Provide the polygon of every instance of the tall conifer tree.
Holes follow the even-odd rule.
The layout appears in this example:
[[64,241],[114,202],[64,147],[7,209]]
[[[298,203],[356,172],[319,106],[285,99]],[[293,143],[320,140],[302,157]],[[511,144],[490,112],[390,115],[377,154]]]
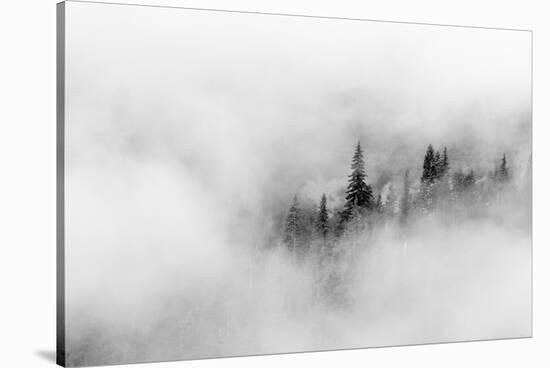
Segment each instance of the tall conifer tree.
[[341,222],[347,222],[352,218],[354,211],[360,211],[363,209],[373,209],[375,205],[371,186],[367,185],[365,180],[367,176],[365,169],[365,165],[362,148],[359,141],[358,143],[352,160],[351,168],[352,172],[349,176],[346,194],[346,203],[344,209],[340,214],[341,218]]
[[446,147],[444,147],[443,153],[441,156],[439,152],[436,152],[434,159],[434,167],[435,165],[434,175],[435,179],[441,179],[447,174],[449,163],[449,161]]
[[508,180],[509,176],[507,165],[506,154],[503,154],[500,165],[499,165],[497,173],[497,179],[502,182],[504,182]]
[[441,155],[439,151],[435,151],[434,160],[433,159],[434,173],[434,178],[438,180],[442,171],[442,159]]
[[409,172],[410,171],[406,170],[404,175],[403,182],[403,190],[399,205],[400,214],[400,218],[402,223],[406,222],[407,217],[408,218],[410,210],[410,187]]
[[319,236],[326,240],[329,231],[328,216],[327,204],[326,195],[323,193],[320,203],[319,208],[316,224],[316,230]]
[[448,171],[449,166],[449,162],[447,150],[447,147],[444,147],[442,162],[442,175],[445,175]]
[[421,178],[421,183],[419,197],[419,201],[420,209],[424,212],[426,212],[433,207],[434,203],[434,185],[437,179],[438,169],[437,171],[438,163],[436,160],[436,155],[431,144],[428,145],[424,159],[423,166],[423,170]]
[[296,194],[294,197],[286,218],[284,236],[284,241],[291,252],[295,253],[298,244],[298,240],[300,235],[300,231],[299,216],[300,215],[299,204]]
[[430,144],[427,149],[424,159],[423,166],[423,172],[421,178],[421,183],[432,184],[436,178],[437,169],[436,168],[436,156],[434,152],[433,146]]

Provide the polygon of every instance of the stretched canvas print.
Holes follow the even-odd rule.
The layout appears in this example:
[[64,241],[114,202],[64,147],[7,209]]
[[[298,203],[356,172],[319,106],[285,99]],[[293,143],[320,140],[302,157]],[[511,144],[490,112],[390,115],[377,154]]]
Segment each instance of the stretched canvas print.
[[522,31],[215,10],[67,1],[58,5],[58,364],[84,366],[526,337],[531,337],[531,31]]

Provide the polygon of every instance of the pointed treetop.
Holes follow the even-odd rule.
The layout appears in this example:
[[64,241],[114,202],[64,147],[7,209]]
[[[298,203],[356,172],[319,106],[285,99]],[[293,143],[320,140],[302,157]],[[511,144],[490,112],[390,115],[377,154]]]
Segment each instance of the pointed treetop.
[[447,173],[449,165],[448,153],[447,152],[447,147],[444,147],[443,153],[442,164],[442,173],[443,175]]
[[372,189],[367,185],[365,180],[367,176],[365,170],[365,164],[363,155],[363,151],[359,142],[358,141],[351,165],[352,172],[349,176],[348,189],[347,187],[346,196],[347,206],[355,206],[372,208],[373,202]]
[[363,151],[360,142],[358,142],[353,157],[351,167],[353,171],[352,176],[354,173],[364,175],[364,162]]
[[499,181],[506,181],[508,178],[508,171],[507,164],[506,155],[507,154],[503,153],[500,166],[498,168],[496,175]]
[[375,204],[371,186],[367,184],[365,180],[367,176],[365,169],[365,163],[363,155],[363,151],[360,142],[358,142],[352,159],[351,168],[352,172],[348,177],[348,184],[346,192],[346,202],[343,211],[339,212],[340,218],[340,222],[339,227],[341,231],[344,227],[344,224],[350,220],[358,210],[365,209],[373,209]]
[[409,193],[410,189],[409,170],[407,169],[404,174],[403,181],[403,192],[401,197],[399,206],[401,219],[402,222],[405,222],[410,210]]
[[319,208],[316,224],[316,229],[319,235],[326,239],[329,230],[328,221],[328,215],[326,195],[323,193],[320,203]]
[[284,234],[284,242],[289,246],[290,250],[294,251],[296,247],[300,231],[299,226],[299,206],[298,199],[296,195],[294,195],[293,199],[286,218]]
[[421,181],[423,183],[431,184],[436,178],[436,163],[434,150],[432,145],[430,143],[427,148],[423,164],[423,171]]

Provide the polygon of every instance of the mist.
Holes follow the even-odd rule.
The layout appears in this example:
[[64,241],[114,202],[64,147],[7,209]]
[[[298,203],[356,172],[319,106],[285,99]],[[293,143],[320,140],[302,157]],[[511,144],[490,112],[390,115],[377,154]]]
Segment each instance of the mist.
[[[165,9],[68,2],[67,8],[66,143],[66,332],[68,365],[90,365],[520,337],[531,336],[531,247],[530,204],[531,106],[531,36],[528,32]],[[396,218],[373,223],[352,235],[333,239],[333,257],[314,257],[318,239],[313,239],[300,259],[287,250],[282,239],[284,219],[295,194],[305,214],[316,210],[322,194],[326,193],[330,217],[335,217],[344,204],[350,164],[356,142],[363,145],[368,183],[376,194],[386,193],[390,184],[396,194],[401,193],[404,171],[409,170],[413,197],[420,189],[423,155],[429,143],[439,150],[448,147],[451,172],[476,171],[475,189],[481,191],[502,155],[506,153],[511,179],[483,206],[464,204],[416,215],[403,227]]]

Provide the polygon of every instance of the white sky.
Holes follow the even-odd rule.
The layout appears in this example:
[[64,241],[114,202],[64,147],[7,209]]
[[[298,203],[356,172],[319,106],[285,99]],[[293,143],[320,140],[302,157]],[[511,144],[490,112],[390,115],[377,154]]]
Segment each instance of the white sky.
[[286,197],[319,182],[317,192],[335,187],[335,181],[345,179],[354,143],[360,138],[365,149],[370,181],[400,173],[408,167],[415,176],[427,143],[449,146],[455,169],[471,165],[482,170],[490,169],[503,150],[521,161],[530,150],[531,32],[514,31],[215,12],[68,2],[67,23],[67,132],[68,172],[75,167],[132,161],[178,162],[189,177],[217,193],[255,203],[272,193]]

